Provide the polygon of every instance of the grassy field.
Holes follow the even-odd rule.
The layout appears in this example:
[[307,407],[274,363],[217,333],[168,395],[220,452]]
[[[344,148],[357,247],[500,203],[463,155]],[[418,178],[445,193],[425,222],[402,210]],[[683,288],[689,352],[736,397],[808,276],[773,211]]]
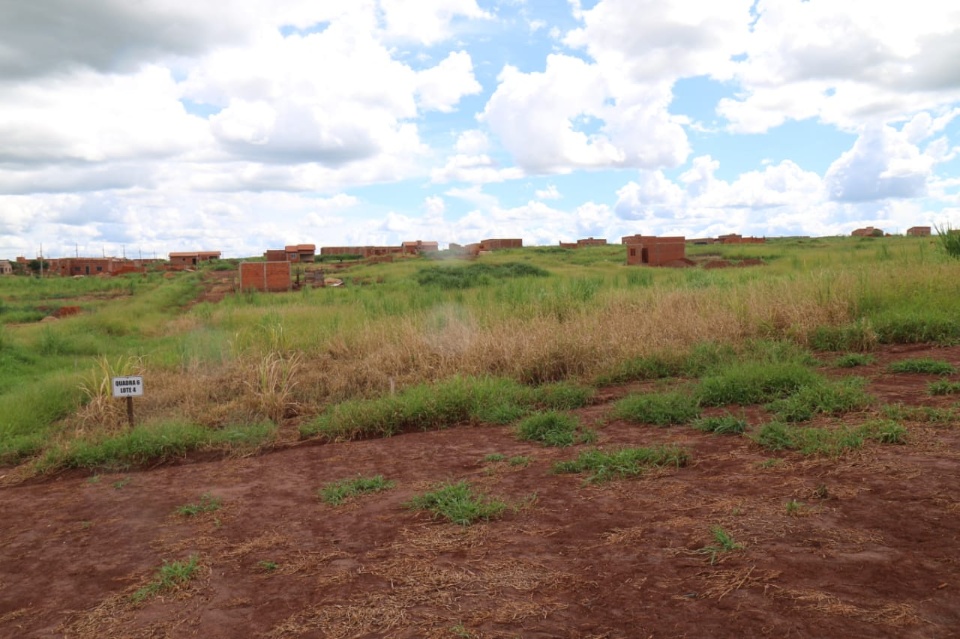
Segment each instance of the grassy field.
[[[865,354],[883,343],[955,343],[960,341],[960,265],[935,238],[892,237],[773,240],[761,245],[691,247],[688,254],[696,260],[761,258],[765,265],[742,268],[655,269],[625,266],[622,245],[568,250],[545,246],[505,251],[467,262],[418,258],[378,264],[353,264],[335,273],[347,286],[279,294],[232,294],[219,303],[198,302],[205,273],[70,279],[2,278],[0,286],[0,463],[34,473],[70,467],[121,467],[181,455],[192,449],[252,450],[299,438],[349,439],[467,423],[509,423],[586,403],[593,390],[606,384],[673,377],[689,379],[689,388],[665,400],[639,399],[622,411],[652,411],[667,423],[697,419],[699,407],[724,405],[739,398],[772,403],[787,422],[806,411],[863,400],[856,388],[832,388],[809,369],[819,360]],[[123,404],[109,397],[109,377],[119,374],[143,374],[146,396],[136,401],[137,428],[128,430]],[[63,306],[79,306],[82,313],[55,321],[38,321]],[[827,395],[834,404],[804,404]]]

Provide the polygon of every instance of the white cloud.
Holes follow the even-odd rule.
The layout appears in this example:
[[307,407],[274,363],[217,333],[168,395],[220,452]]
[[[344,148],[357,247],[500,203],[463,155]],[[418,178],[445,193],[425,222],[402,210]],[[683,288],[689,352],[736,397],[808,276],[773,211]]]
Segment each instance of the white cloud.
[[562,196],[557,188],[555,184],[550,184],[544,189],[540,189],[535,191],[536,198],[541,200],[554,199],[560,199]]
[[418,92],[420,105],[427,110],[435,110],[443,112],[451,112],[463,96],[479,93],[483,87],[474,78],[472,61],[468,53],[461,51],[452,53],[435,67],[418,73]]
[[455,21],[459,19],[490,20],[492,16],[479,8],[475,0],[419,0],[412,2],[405,0],[378,0],[384,16],[388,36],[417,41],[424,45],[429,46],[453,36]]
[[668,115],[669,90],[638,91],[630,87],[619,89],[609,82],[600,67],[570,56],[550,55],[544,72],[524,73],[511,66],[505,67],[498,77],[499,84],[486,106],[481,118],[525,171],[536,173],[566,172],[576,168],[637,166],[649,168],[675,166],[683,161],[690,149],[681,126]]
[[489,140],[486,134],[479,130],[472,129],[461,132],[458,137],[455,146],[457,153],[465,155],[475,155],[482,154],[489,150],[490,146]]
[[830,3],[763,0],[757,4],[758,20],[745,42],[747,57],[736,65],[735,77],[744,91],[735,98],[722,100],[718,111],[730,121],[733,132],[762,132],[789,119],[815,117],[848,130],[856,130],[866,122],[885,123],[923,111],[935,111],[960,99],[960,71],[955,62],[960,56],[960,7],[937,0],[920,0],[910,3],[879,3],[862,0],[840,0]]
[[919,149],[908,141],[909,135],[887,126],[867,126],[850,150],[842,154],[828,169],[824,180],[831,198],[838,201],[858,202],[891,198],[909,198],[923,196],[926,192],[927,179],[931,175],[934,159],[921,153]]

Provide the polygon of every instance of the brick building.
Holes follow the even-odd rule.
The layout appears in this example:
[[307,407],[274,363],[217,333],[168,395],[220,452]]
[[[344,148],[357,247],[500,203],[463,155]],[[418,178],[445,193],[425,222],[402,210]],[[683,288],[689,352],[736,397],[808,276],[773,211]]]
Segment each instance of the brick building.
[[765,238],[749,237],[744,237],[738,234],[728,234],[724,235],[721,235],[717,238],[720,244],[760,244],[765,243]]
[[402,253],[416,255],[428,252],[437,252],[439,249],[439,244],[435,241],[427,241],[417,240],[415,241],[408,241],[401,244]]
[[881,229],[877,229],[869,225],[868,227],[857,229],[852,232],[850,236],[861,237],[882,237],[884,233]]
[[268,292],[281,292],[291,290],[291,262],[285,260],[269,262],[242,262],[239,267],[240,289],[244,291],[254,290]]
[[926,237],[931,235],[932,230],[930,226],[916,226],[910,228],[906,231],[907,236]]
[[11,275],[13,272],[13,266],[9,261],[5,260],[0,260],[0,275]]
[[219,259],[221,255],[221,251],[194,251],[192,252],[173,252],[169,253],[169,260],[172,265],[183,266],[195,266],[201,262]]
[[685,259],[685,250],[686,244],[684,236],[662,237],[636,235],[638,236],[630,236],[630,242],[625,242],[627,249],[627,265],[638,265],[661,266],[667,263]]
[[523,244],[522,239],[506,239],[501,238],[497,239],[487,239],[481,240],[479,251],[492,251],[505,249],[522,248]]

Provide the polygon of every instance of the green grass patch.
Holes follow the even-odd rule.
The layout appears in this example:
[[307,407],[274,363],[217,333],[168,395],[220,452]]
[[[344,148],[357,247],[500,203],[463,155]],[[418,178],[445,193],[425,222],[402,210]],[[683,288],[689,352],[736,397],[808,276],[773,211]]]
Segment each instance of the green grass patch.
[[719,416],[697,418],[691,424],[695,429],[716,434],[740,434],[744,432],[748,425],[746,421],[729,414]]
[[462,481],[457,483],[438,486],[432,491],[415,497],[405,504],[409,509],[430,511],[435,518],[443,518],[453,523],[465,526],[481,521],[487,521],[501,517],[507,508],[507,504],[501,500],[491,498],[485,495],[474,492],[468,482]]
[[790,395],[767,404],[766,408],[776,415],[779,420],[790,422],[807,421],[820,414],[835,416],[865,408],[873,403],[874,398],[863,390],[866,380],[861,378],[851,377],[836,381],[823,381],[799,387]]
[[686,424],[700,416],[700,408],[696,398],[686,393],[677,391],[661,393],[631,395],[617,402],[614,407],[613,416],[617,418],[642,423],[647,423],[663,426],[678,424]]
[[520,262],[495,263],[472,263],[467,266],[433,266],[421,269],[414,276],[415,281],[422,286],[431,286],[443,289],[464,289],[482,286],[488,286],[502,280],[514,278],[529,277],[545,277],[549,275],[548,271],[532,264]]
[[955,315],[942,311],[929,310],[908,312],[892,311],[882,314],[872,321],[880,343],[889,344],[901,344],[932,343],[950,345],[960,342],[960,320]]
[[813,384],[819,380],[818,375],[802,364],[794,363],[759,363],[740,363],[730,366],[714,375],[702,379],[695,394],[703,406],[746,405],[767,402],[787,395],[804,386]]
[[960,382],[952,382],[948,380],[937,380],[927,385],[928,393],[934,396],[943,396],[956,394],[960,394]]
[[957,407],[949,408],[943,408],[924,406],[905,406],[901,404],[889,404],[881,407],[881,413],[887,418],[898,422],[907,421],[935,424],[954,425],[960,421],[960,411]]
[[575,408],[588,403],[593,394],[591,389],[568,383],[561,383],[532,388],[509,379],[492,377],[456,377],[438,383],[416,385],[393,395],[369,400],[352,400],[335,405],[313,420],[301,426],[300,431],[303,437],[318,435],[330,441],[342,441],[366,438],[391,436],[401,432],[436,430],[467,423],[482,423],[505,424],[513,422],[541,408]]
[[145,586],[136,591],[130,596],[133,603],[138,604],[152,597],[162,593],[175,591],[196,577],[200,566],[197,555],[191,555],[187,561],[164,562],[153,580]]
[[493,463],[505,461],[506,456],[500,453],[492,453],[484,456],[483,461],[489,463]]
[[754,441],[766,449],[774,451],[789,450],[796,451],[804,455],[840,456],[846,452],[862,448],[866,440],[871,440],[886,444],[902,443],[906,436],[906,430],[893,420],[875,420],[856,427],[842,426],[837,428],[809,427],[798,427],[779,422],[772,422],[765,425],[753,436]]
[[808,338],[812,348],[823,351],[844,351],[865,352],[873,349],[877,343],[878,337],[875,331],[869,323],[864,321],[858,321],[851,324],[840,326],[818,326],[810,334]]
[[539,442],[547,446],[562,447],[570,446],[579,443],[589,443],[596,440],[596,433],[591,429],[583,427],[577,418],[565,413],[551,411],[530,416],[518,423],[516,431],[518,438],[522,440]]
[[894,362],[888,365],[888,371],[894,373],[909,373],[924,374],[947,375],[953,374],[957,370],[949,362],[927,358],[914,358]]
[[263,423],[246,426],[236,426],[217,430],[182,422],[164,422],[159,424],[141,425],[117,436],[90,440],[84,439],[73,440],[63,447],[50,450],[38,462],[38,471],[45,472],[65,468],[109,469],[114,470],[150,463],[168,461],[181,457],[192,450],[205,449],[230,449],[254,447],[267,443],[275,437],[276,427],[271,423]]
[[341,480],[322,486],[317,492],[318,496],[323,502],[336,506],[340,505],[363,494],[376,493],[393,488],[396,483],[385,479],[381,474],[370,477],[359,476],[355,478]]
[[860,353],[848,353],[837,358],[833,363],[835,367],[842,368],[852,368],[870,365],[876,361],[873,356]]
[[527,456],[512,456],[507,461],[510,466],[518,467],[526,467],[531,462],[531,458]]
[[661,446],[653,448],[624,448],[608,451],[596,449],[581,452],[577,459],[558,462],[553,466],[553,473],[588,473],[587,483],[599,483],[643,474],[648,468],[669,466],[682,467],[688,463],[690,457],[688,452],[676,446]]
[[190,517],[205,513],[218,511],[222,506],[222,500],[208,493],[204,493],[197,504],[188,504],[178,507],[176,511],[178,515]]

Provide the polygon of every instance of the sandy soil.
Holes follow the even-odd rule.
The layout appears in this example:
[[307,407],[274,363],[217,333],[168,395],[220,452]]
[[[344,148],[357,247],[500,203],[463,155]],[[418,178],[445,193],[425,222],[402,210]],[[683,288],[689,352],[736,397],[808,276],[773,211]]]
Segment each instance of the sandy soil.
[[[518,441],[508,427],[461,428],[334,445],[310,443],[260,456],[214,460],[190,457],[179,464],[108,475],[72,474],[0,489],[0,637],[561,637],[594,638],[743,637],[944,638],[960,636],[960,424],[907,422],[907,445],[869,445],[839,459],[768,453],[745,437],[715,436],[684,427],[660,428],[613,421],[598,425],[600,447],[676,443],[691,451],[690,466],[596,486],[585,485],[581,476],[552,474],[552,462],[574,457],[581,447],[553,449]],[[462,480],[519,506],[499,520],[461,528],[404,507],[405,501],[441,481]],[[882,351],[874,366],[828,373],[865,375],[880,403],[950,407],[958,398],[928,396],[929,375],[889,375],[886,364],[899,358],[929,356],[960,364],[960,348],[899,347]],[[322,484],[359,475],[385,475],[396,487],[337,508],[320,502],[315,493]],[[198,557],[197,577],[184,586],[135,604],[130,595],[150,582],[164,562],[182,561]],[[744,548],[718,555],[714,564],[702,549],[713,543],[711,527],[724,528]],[[578,412],[588,424],[603,419],[613,400],[639,386],[605,390],[597,404]],[[223,501],[220,510],[187,517],[175,511],[208,493]],[[483,460],[490,453],[531,458],[526,466]],[[745,410],[754,425],[764,419],[762,408]],[[853,424],[871,416],[869,412],[843,418]],[[791,515],[785,505],[792,499],[803,505]]]

